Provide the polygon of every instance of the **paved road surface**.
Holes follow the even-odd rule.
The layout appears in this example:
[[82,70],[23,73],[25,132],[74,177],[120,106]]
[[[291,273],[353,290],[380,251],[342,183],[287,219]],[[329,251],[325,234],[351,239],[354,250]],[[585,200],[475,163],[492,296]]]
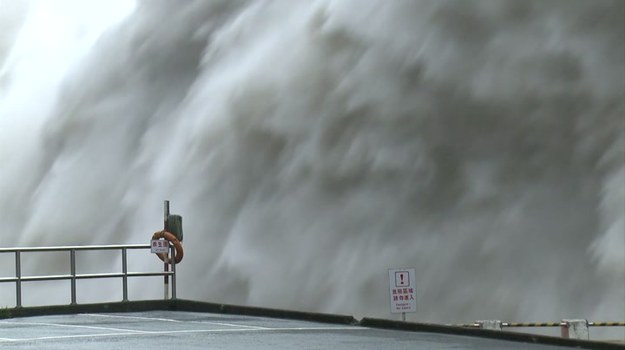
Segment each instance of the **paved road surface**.
[[568,348],[520,343],[460,336],[375,329],[357,326],[327,324],[311,322],[242,316],[175,311],[152,311],[137,313],[82,314],[55,316],[44,316],[9,319],[0,321],[0,347],[10,349],[133,349],[291,349],[415,349],[458,350],[462,349],[489,350],[502,349],[525,350],[552,350]]

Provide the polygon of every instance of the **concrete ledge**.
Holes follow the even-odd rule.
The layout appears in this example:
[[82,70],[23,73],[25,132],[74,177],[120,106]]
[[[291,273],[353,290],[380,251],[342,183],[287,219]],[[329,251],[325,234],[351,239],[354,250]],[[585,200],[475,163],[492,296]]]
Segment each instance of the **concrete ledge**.
[[625,346],[621,345],[604,342],[580,340],[524,333],[501,331],[473,328],[457,327],[434,324],[420,323],[412,323],[382,319],[368,318],[363,318],[359,324],[364,327],[390,329],[416,332],[439,333],[453,335],[467,336],[496,339],[519,342],[572,347],[583,349],[610,350],[624,350]]
[[241,315],[311,321],[332,324],[357,324],[358,322],[353,316],[318,313],[245,306],[222,304],[178,299],[174,300],[154,300],[87,304],[43,306],[0,309],[0,318],[27,317],[49,315],[74,314],[81,313],[126,312],[138,312],[158,310],[198,312]]
[[65,305],[41,306],[14,308],[9,308],[0,310],[0,318],[29,317],[36,316],[87,313],[114,312],[136,312],[156,310],[169,310],[172,302],[163,300],[147,300],[145,301],[114,302],[108,303],[87,304]]
[[358,322],[353,316],[318,313],[298,311],[276,309],[248,306],[242,306],[223,304],[219,304],[179,299],[173,302],[174,310],[184,311],[217,313],[241,315],[288,319],[310,321],[332,324],[357,324]]
[[416,332],[435,333],[496,339],[519,342],[571,347],[583,349],[610,350],[625,350],[625,345],[606,342],[590,341],[531,334],[483,329],[447,326],[438,324],[414,323],[372,318],[364,318],[359,322],[352,316],[308,312],[212,303],[179,299],[175,300],[154,300],[87,304],[44,306],[0,309],[0,318],[29,317],[36,316],[87,313],[126,312],[141,312],[158,310],[215,313],[310,321],[331,324],[340,324],[359,325],[364,327]]

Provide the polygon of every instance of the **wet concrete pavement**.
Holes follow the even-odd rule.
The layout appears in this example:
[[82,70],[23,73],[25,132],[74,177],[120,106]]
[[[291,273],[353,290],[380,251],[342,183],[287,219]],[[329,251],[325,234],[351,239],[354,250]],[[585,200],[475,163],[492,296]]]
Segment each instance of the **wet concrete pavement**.
[[80,314],[15,318],[0,321],[0,347],[10,349],[156,349],[360,349],[430,349],[443,350],[476,349],[492,350],[499,349],[528,350],[571,349],[567,347],[550,346],[462,336],[368,328],[360,326],[342,325],[258,317],[177,311],[150,311],[148,312]]

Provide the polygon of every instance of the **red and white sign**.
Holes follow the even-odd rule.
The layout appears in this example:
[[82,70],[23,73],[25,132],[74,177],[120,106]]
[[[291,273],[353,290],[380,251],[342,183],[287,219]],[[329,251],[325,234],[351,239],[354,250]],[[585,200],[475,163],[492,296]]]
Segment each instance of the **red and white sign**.
[[165,240],[151,240],[151,253],[168,253],[169,249],[169,241]]
[[391,313],[399,313],[416,312],[416,302],[417,298],[416,293],[415,272],[415,268],[405,268],[401,269],[389,269],[389,283],[390,309]]

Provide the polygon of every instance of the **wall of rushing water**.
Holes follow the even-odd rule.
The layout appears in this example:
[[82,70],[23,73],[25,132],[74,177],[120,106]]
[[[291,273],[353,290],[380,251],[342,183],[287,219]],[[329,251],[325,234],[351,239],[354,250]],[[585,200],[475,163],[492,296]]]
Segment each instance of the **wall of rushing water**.
[[[625,3],[621,1],[548,0],[524,1],[185,1],[103,2],[85,6],[79,1],[46,1],[16,4],[0,0],[0,217],[4,246],[143,243],[162,225],[162,199],[172,200],[172,211],[184,216],[186,257],[180,267],[179,296],[220,302],[388,317],[387,268],[409,266],[417,269],[419,312],[408,319],[447,322],[492,318],[514,321],[540,321],[574,317],[605,320],[625,318]],[[31,268],[54,269],[66,263],[65,256],[30,259]],[[85,258],[87,269],[118,265],[112,258]],[[150,296],[142,281],[133,283],[138,297]],[[90,289],[90,295],[110,293],[117,285]],[[139,267],[155,265],[154,257],[138,258]],[[51,292],[33,290],[31,301],[47,297]]]

